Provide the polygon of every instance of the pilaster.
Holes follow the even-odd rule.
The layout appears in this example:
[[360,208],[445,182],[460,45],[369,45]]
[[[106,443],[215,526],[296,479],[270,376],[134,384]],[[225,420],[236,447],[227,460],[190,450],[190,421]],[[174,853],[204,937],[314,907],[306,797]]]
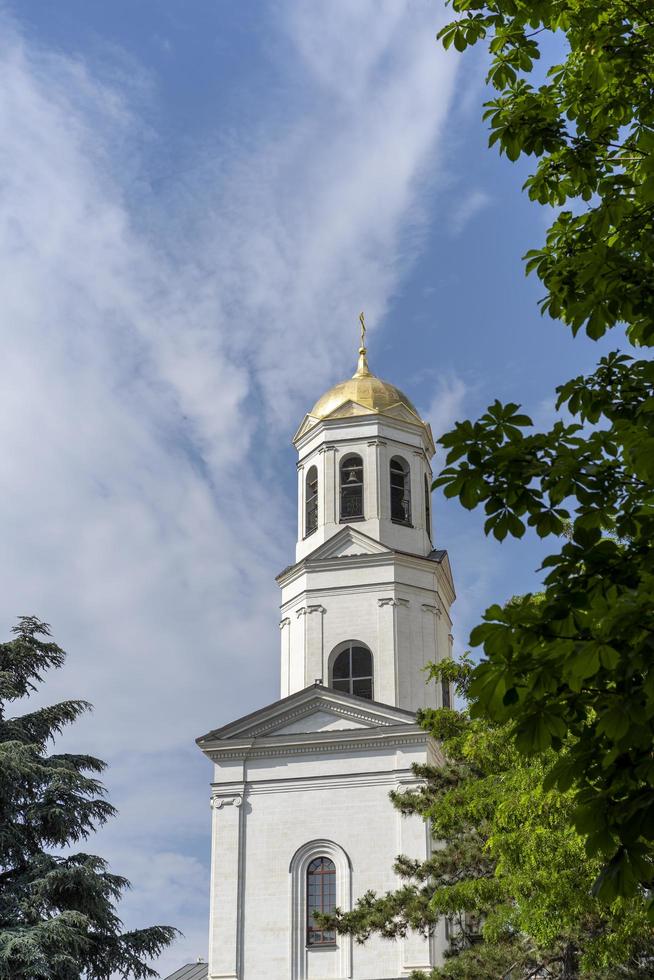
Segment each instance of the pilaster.
[[285,697],[290,693],[291,689],[291,621],[289,617],[285,617],[280,621],[279,626],[281,637],[281,654],[280,697]]
[[[405,816],[396,810],[398,854],[423,861],[429,852],[429,828],[425,821],[413,815]],[[408,931],[406,936],[400,938],[400,960],[399,969],[401,977],[407,977],[414,971],[430,971],[432,964],[431,942],[415,931]],[[396,788],[398,792],[417,788],[419,784],[415,779],[399,779]]]
[[336,509],[337,501],[335,463],[336,450],[333,445],[321,446],[318,452],[321,459],[319,489],[319,525],[323,526],[336,524],[338,520]]
[[381,520],[380,502],[382,494],[380,456],[380,448],[386,445],[386,441],[379,439],[374,439],[367,442],[367,469],[368,477],[365,487],[365,513],[367,518],[377,521]]
[[323,617],[326,611],[322,605],[314,604],[301,607],[296,612],[296,616],[303,621],[304,639],[304,662],[305,668],[304,687],[309,686],[317,680],[323,681],[323,672],[326,668],[325,661]]
[[[407,608],[410,604],[408,599],[391,596],[378,598],[379,616],[380,673],[379,683],[380,691],[378,699],[390,704],[402,705],[401,679],[402,673],[399,668],[399,646],[404,624],[400,619],[400,610]],[[388,668],[392,664],[392,673]]]
[[[429,663],[436,662],[438,658],[438,624],[442,614],[442,610],[436,597],[436,603],[422,603],[421,607],[422,613],[422,667]],[[424,694],[427,705],[434,707],[439,707],[435,684],[425,684]],[[426,680],[425,675],[422,675],[423,684]]]
[[240,786],[240,791],[218,792],[211,797],[212,819],[212,855],[210,913],[211,932],[209,946],[209,980],[240,980],[242,898],[241,891],[244,827],[243,790]]
[[299,542],[303,539],[304,535],[304,466],[301,462],[297,464],[298,484],[297,500],[298,502],[298,532],[297,537]]

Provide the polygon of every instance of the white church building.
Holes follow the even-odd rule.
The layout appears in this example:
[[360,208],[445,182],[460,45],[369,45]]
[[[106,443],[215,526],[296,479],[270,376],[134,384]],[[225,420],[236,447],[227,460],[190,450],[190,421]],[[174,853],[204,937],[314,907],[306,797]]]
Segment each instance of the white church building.
[[298,452],[298,537],[294,562],[277,576],[281,592],[281,699],[198,738],[198,745],[213,764],[209,963],[181,969],[174,977],[223,980],[396,980],[441,962],[446,943],[443,926],[428,940],[414,933],[398,941],[373,937],[363,945],[316,925],[313,911],[349,910],[368,889],[381,894],[399,884],[392,867],[397,854],[425,859],[432,845],[428,827],[418,816],[401,816],[389,800],[389,792],[417,785],[413,763],[440,764],[439,746],[414,722],[417,708],[450,704],[450,688],[426,683],[425,664],[451,656],[450,606],[455,597],[447,553],[434,547],[431,507],[432,459],[435,449],[430,428],[401,390],[371,374],[362,345],[355,375],[324,393],[303,420],[293,440]]

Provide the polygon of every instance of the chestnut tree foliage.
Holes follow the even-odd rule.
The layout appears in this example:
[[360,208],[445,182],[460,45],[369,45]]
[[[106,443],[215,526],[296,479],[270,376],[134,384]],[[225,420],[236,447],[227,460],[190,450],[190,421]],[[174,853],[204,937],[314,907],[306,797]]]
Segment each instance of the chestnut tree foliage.
[[[621,332],[623,349],[601,359],[594,373],[560,384],[557,405],[567,417],[539,433],[517,404],[493,403],[479,420],[461,422],[440,440],[447,450],[446,467],[435,483],[469,509],[484,508],[487,535],[521,538],[527,529],[552,542],[546,561],[542,602],[523,601],[490,607],[470,639],[483,655],[471,678],[472,715],[506,727],[521,755],[560,753],[556,765],[548,765],[545,786],[573,793],[572,821],[584,838],[588,857],[602,861],[594,891],[606,902],[643,893],[654,881],[654,371],[649,349],[654,343],[654,6],[643,0],[451,0],[456,18],[439,32],[444,45],[461,51],[472,45],[486,45],[491,59],[487,82],[496,93],[486,107],[491,143],[512,161],[524,156],[535,163],[524,186],[532,200],[556,210],[544,244],[526,254],[526,273],[535,273],[544,286],[543,312],[566,323],[575,335],[597,339],[613,328]],[[535,82],[535,68],[544,39],[563,56]]]
[[[380,896],[367,892],[350,913],[336,913],[336,929],[364,941],[373,931],[390,938],[404,935],[409,929],[427,934],[447,918],[451,947],[443,965],[429,972],[429,980],[520,980],[536,976],[588,980],[645,977],[654,974],[654,931],[648,922],[646,897],[615,898],[609,905],[592,895],[592,884],[600,868],[600,859],[587,855],[583,839],[570,822],[575,805],[573,792],[543,786],[568,747],[525,758],[509,737],[510,726],[449,709],[421,711],[421,724],[440,742],[446,758],[443,768],[416,767],[422,788],[392,794],[399,811],[429,820],[436,843],[431,857],[423,862],[400,857],[395,864],[402,883],[396,891]],[[468,694],[472,665],[446,661],[432,668],[432,675],[455,681],[460,697]],[[425,978],[425,973],[415,972],[413,978]]]
[[13,631],[13,639],[0,645],[0,980],[109,980],[110,976],[140,980],[158,975],[146,962],[155,957],[175,938],[176,930],[165,925],[124,932],[114,906],[130,882],[110,872],[104,859],[84,852],[72,853],[72,847],[85,839],[115,813],[96,777],[106,765],[90,755],[48,752],[50,741],[90,707],[85,701],[71,700],[14,715],[8,714],[12,704],[35,693],[46,669],[62,667],[66,654],[51,640],[48,626],[31,617],[22,617]]

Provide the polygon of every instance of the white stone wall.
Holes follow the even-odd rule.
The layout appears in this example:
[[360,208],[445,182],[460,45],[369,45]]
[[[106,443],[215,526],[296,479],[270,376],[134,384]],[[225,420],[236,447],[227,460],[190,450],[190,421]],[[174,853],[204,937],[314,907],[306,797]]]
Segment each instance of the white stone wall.
[[443,937],[438,935],[432,943],[414,934],[396,942],[374,938],[362,946],[340,936],[336,949],[306,948],[304,877],[310,856],[329,855],[337,866],[337,902],[346,909],[369,888],[381,893],[398,885],[391,867],[399,852],[424,859],[429,847],[427,828],[418,817],[401,818],[388,799],[389,790],[414,784],[410,763],[426,759],[426,746],[398,746],[378,751],[350,752],[328,755],[261,758],[243,763],[241,782],[230,781],[235,772],[217,765],[214,785],[213,830],[212,921],[210,977],[246,980],[346,980],[377,980],[406,976],[415,968],[426,968],[442,955]]
[[450,656],[451,621],[449,615],[449,598],[443,572],[436,563],[371,555],[362,560],[357,556],[337,558],[337,576],[332,561],[306,569],[282,586],[281,661],[281,697],[286,696],[319,680],[326,685],[330,684],[330,668],[334,650],[345,641],[356,640],[369,647],[374,657],[374,700],[415,711],[424,706],[439,706],[439,693],[433,684],[427,685],[423,668],[429,662]]

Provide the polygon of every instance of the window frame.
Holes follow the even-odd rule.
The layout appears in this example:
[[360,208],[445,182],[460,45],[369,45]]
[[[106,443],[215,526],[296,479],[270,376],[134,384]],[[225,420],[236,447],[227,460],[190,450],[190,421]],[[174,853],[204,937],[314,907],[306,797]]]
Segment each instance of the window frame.
[[[394,455],[389,462],[389,478],[390,508],[391,522],[402,526],[413,527],[412,520],[411,470],[409,464],[402,456]],[[402,518],[393,516],[394,506],[394,491],[400,488],[393,485],[393,475],[398,473],[398,469],[394,469],[394,464],[398,464],[402,474],[402,497],[406,515]]]
[[318,838],[306,842],[298,848],[289,863],[290,887],[291,958],[290,971],[291,980],[307,980],[316,974],[317,963],[323,958],[334,960],[335,976],[348,977],[352,974],[353,946],[352,936],[337,935],[335,947],[306,946],[307,903],[306,874],[308,866],[315,857],[329,857],[336,865],[336,899],[338,907],[347,913],[352,907],[352,866],[349,856],[340,844],[327,838]]
[[[318,530],[318,512],[319,500],[318,471],[316,465],[312,464],[307,471],[304,483],[304,538],[308,537],[313,534]],[[312,527],[309,523],[310,506],[312,509],[312,514],[315,515],[315,521]],[[309,492],[310,477],[312,483],[315,484],[315,490],[310,497]]]
[[[375,684],[374,679],[374,656],[368,645],[355,639],[344,642],[335,648],[330,657],[329,678],[329,685],[332,690],[363,698],[367,700],[374,701]],[[354,649],[362,650],[368,655],[371,672],[354,676],[353,669],[353,653]],[[334,677],[334,669],[338,661],[344,654],[348,654],[348,675],[343,677]],[[357,681],[370,681],[370,695],[364,694],[356,694],[353,687]],[[336,682],[342,683],[347,682],[348,686],[347,691],[342,687],[335,687]]]
[[[336,899],[336,866],[332,858],[325,855],[319,855],[311,860],[307,867],[305,877],[306,901],[306,945],[308,949],[321,948],[336,948],[336,929],[322,929],[311,922],[314,912],[325,913],[333,912],[337,906]],[[311,877],[317,878],[320,883],[320,904],[311,904],[310,897]],[[311,938],[311,933],[320,934],[321,938],[315,941]],[[320,862],[320,870],[313,868]]]
[[[339,523],[350,523],[365,520],[365,480],[364,463],[362,455],[353,451],[343,456],[339,463]],[[360,513],[356,514],[348,515],[344,513],[344,490],[348,485],[351,487],[355,486],[360,487]],[[344,469],[355,460],[359,461],[357,467],[361,472],[361,477],[360,481],[349,481],[346,483],[344,479]]]

